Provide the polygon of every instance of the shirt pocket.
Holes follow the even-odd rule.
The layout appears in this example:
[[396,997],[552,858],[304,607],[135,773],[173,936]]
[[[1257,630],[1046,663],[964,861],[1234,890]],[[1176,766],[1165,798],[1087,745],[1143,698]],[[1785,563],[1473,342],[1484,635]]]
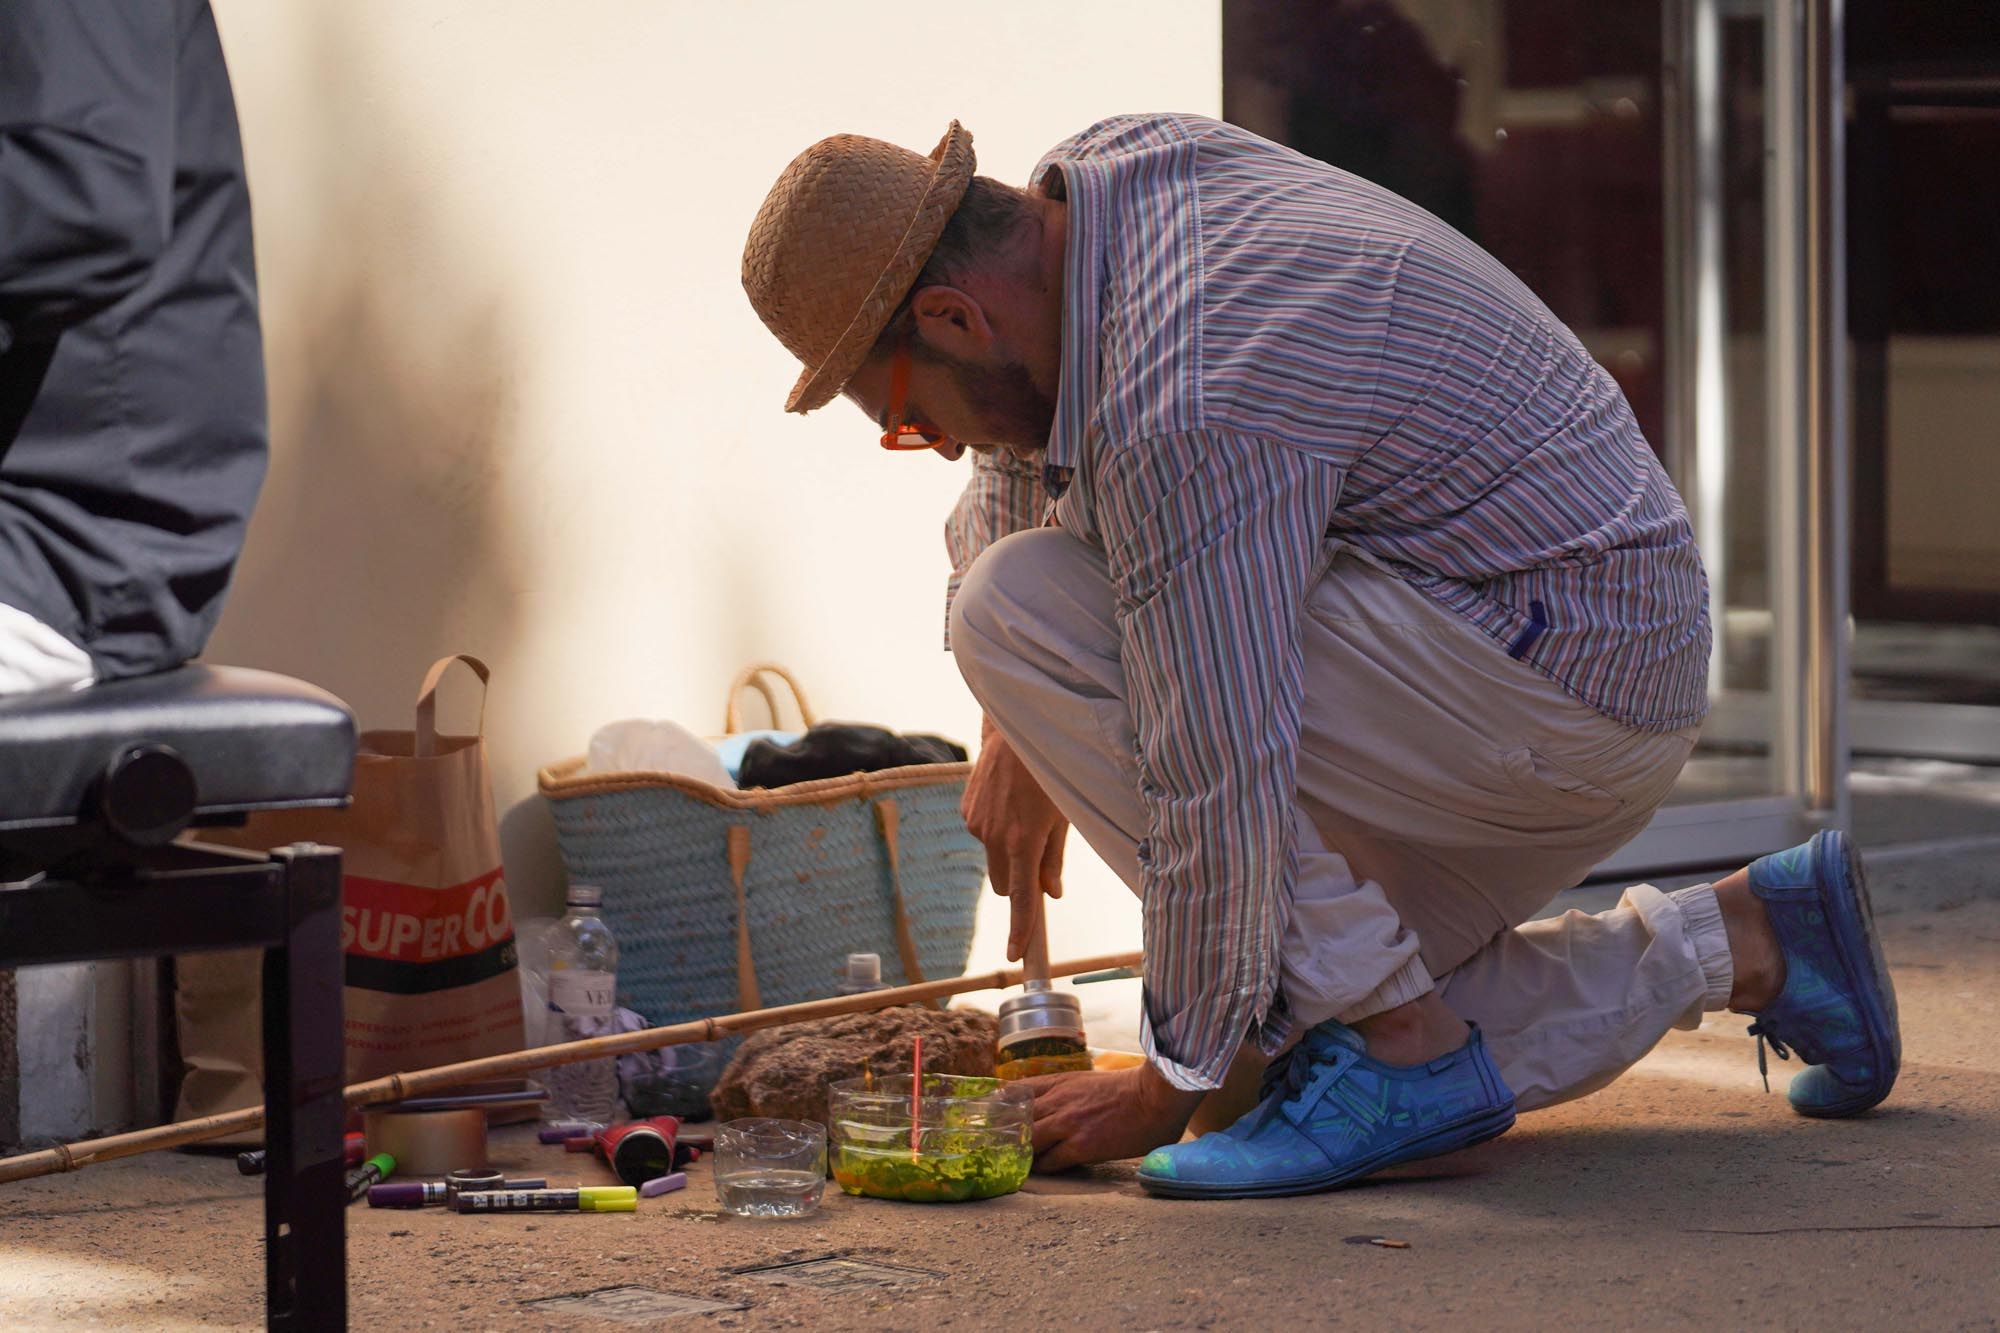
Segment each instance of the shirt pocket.
[[1517,790],[1525,796],[1548,808],[1561,813],[1587,817],[1609,816],[1622,809],[1625,803],[1619,796],[1574,772],[1532,747],[1523,746],[1507,752],[1502,758],[1503,767]]

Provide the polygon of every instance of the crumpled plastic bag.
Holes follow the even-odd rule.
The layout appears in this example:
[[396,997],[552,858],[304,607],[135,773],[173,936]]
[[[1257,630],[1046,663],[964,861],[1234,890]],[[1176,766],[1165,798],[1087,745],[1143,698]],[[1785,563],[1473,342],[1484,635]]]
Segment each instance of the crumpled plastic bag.
[[680,724],[668,720],[629,719],[609,723],[596,730],[589,743],[585,771],[591,773],[659,772],[684,775],[725,789],[737,786],[713,747]]

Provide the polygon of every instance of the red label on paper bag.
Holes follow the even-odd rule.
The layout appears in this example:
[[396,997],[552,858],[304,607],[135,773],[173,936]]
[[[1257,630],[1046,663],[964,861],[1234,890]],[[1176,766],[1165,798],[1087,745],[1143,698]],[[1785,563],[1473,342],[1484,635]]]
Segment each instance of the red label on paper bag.
[[468,985],[514,966],[515,952],[510,910],[502,868],[498,867],[477,878],[455,886],[436,888],[348,875],[343,877],[342,935],[347,985],[410,994]]

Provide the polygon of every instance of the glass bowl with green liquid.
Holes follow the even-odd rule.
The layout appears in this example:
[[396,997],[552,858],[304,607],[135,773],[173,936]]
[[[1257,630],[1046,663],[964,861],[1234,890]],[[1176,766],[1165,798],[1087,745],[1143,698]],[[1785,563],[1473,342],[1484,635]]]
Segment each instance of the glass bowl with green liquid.
[[992,1077],[925,1074],[913,1124],[909,1074],[840,1080],[829,1085],[829,1163],[833,1177],[846,1194],[919,1202],[954,1202],[995,1197],[1019,1190],[1033,1162],[1031,1094]]

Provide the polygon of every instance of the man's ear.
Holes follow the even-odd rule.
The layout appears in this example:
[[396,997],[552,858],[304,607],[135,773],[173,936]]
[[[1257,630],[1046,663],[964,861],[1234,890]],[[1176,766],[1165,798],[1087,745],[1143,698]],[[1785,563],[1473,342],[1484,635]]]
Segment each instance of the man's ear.
[[962,289],[934,284],[919,290],[912,301],[912,310],[923,341],[941,354],[952,359],[974,361],[984,359],[995,341],[995,333],[980,303]]

